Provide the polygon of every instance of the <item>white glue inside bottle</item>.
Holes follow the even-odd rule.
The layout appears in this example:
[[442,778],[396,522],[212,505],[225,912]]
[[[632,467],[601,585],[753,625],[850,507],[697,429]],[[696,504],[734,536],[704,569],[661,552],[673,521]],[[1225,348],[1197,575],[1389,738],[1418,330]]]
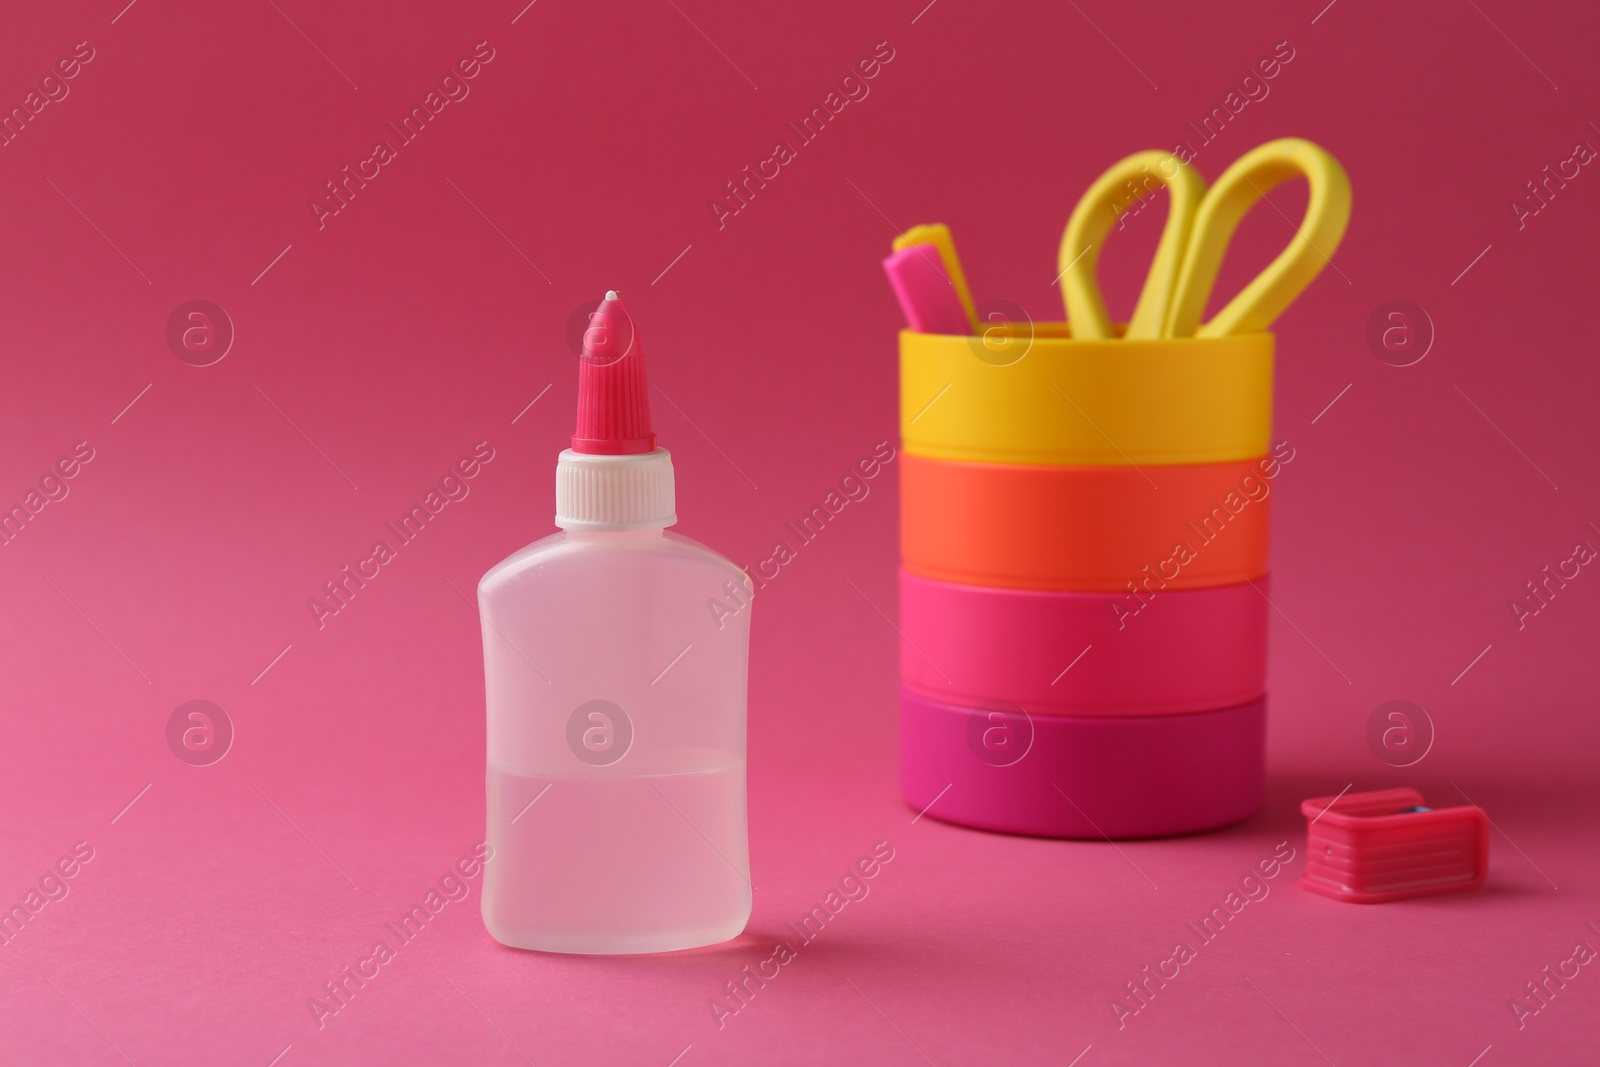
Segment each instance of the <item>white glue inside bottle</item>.
[[676,523],[673,464],[651,430],[646,362],[632,318],[612,291],[589,320],[580,359],[577,431],[556,465],[556,533],[523,548],[490,570],[479,583],[487,694],[487,839],[493,859],[485,865],[481,913],[489,933],[507,946],[567,953],[649,953],[721,943],[742,933],[751,912],[745,764],[750,585],[730,560],[665,528]]

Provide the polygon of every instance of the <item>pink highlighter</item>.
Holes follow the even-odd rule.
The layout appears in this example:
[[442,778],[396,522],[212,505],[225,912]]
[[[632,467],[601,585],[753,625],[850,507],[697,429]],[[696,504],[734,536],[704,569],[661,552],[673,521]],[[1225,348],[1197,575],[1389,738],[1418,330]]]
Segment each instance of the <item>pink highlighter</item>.
[[938,247],[932,244],[917,244],[901,249],[883,260],[883,267],[911,330],[931,334],[966,335],[972,332],[970,320],[944,267]]

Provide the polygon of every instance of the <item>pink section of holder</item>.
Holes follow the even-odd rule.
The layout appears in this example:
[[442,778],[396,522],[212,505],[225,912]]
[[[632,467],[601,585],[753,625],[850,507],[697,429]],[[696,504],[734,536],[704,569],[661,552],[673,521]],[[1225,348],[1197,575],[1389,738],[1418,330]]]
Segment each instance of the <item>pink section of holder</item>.
[[1266,581],[1201,589],[1162,591],[1142,602],[1122,594],[1019,590],[938,582],[900,571],[901,677],[907,688],[936,700],[965,705],[1004,700],[1037,715],[1121,716],[1179,714],[1229,707],[1255,700],[1264,693],[1267,620]]
[[1030,716],[1023,712],[964,708],[935,702],[901,689],[901,792],[908,806],[942,820],[978,828],[1033,835],[1089,839],[1163,836],[1212,829],[1247,818],[1260,804],[1263,775],[1265,700],[1198,714],[1106,717]]

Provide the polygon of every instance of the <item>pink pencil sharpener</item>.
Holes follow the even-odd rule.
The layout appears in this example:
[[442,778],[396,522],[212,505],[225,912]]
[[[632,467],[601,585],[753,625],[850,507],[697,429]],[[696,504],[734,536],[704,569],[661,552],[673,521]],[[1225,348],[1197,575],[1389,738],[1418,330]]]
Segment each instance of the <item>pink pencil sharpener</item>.
[[1433,809],[1424,806],[1422,795],[1412,788],[1399,788],[1303,800],[1300,811],[1308,819],[1307,866],[1300,883],[1307,890],[1345,902],[1374,903],[1476,889],[1487,874],[1489,821],[1483,812],[1472,805]]

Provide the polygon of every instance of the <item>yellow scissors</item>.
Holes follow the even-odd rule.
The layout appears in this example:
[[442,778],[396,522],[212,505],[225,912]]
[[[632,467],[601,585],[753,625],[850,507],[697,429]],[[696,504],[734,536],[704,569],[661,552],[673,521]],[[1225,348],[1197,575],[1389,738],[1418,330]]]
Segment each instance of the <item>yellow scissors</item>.
[[[1287,138],[1265,143],[1234,162],[1208,191],[1197,171],[1168,152],[1138,152],[1113,165],[1091,187],[1072,213],[1061,243],[1058,262],[1062,290],[1074,338],[1110,338],[1116,335],[1097,282],[1097,256],[1114,223],[1146,195],[1165,186],[1170,198],[1167,220],[1135,311],[1124,336],[1130,339],[1225,336],[1263,331],[1289,306],[1328,262],[1347,228],[1351,207],[1349,178],[1339,162],[1322,148],[1304,139]],[[1200,323],[1230,240],[1245,214],[1275,186],[1303,175],[1310,190],[1305,216],[1289,245],[1208,322]]]

